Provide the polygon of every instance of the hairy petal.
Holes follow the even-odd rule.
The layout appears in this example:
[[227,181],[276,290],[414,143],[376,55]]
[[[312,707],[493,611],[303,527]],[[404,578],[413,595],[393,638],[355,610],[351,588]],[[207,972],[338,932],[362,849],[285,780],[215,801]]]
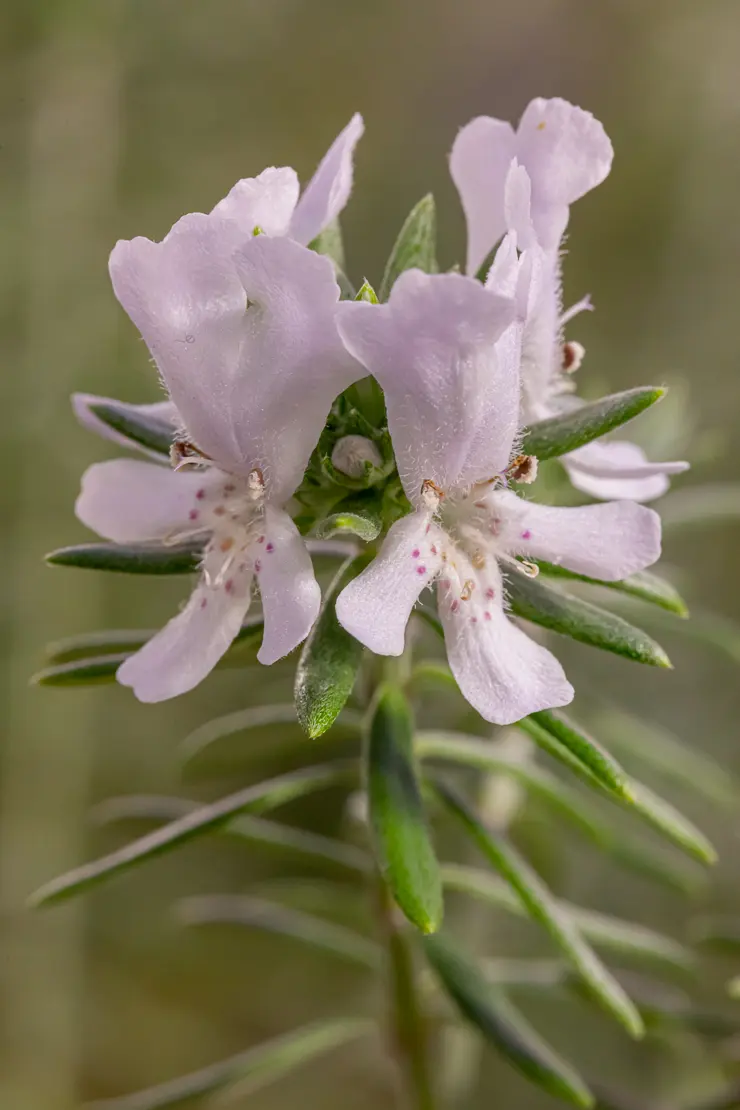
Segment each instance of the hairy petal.
[[290,227],[290,236],[302,245],[308,245],[344,208],[349,198],[353,181],[353,158],[355,148],[364,131],[362,116],[356,113],[331,146],[297,204]]
[[102,420],[92,411],[92,407],[98,405],[113,405],[134,417],[138,415],[153,417],[173,427],[173,431],[179,428],[181,421],[174,404],[169,400],[145,404],[131,404],[107,397],[78,392],[73,394],[71,398],[72,407],[75,415],[82,426],[107,440],[128,448],[139,451],[162,462],[162,456],[158,453],[150,450],[116,430]]
[[287,513],[269,506],[265,510],[264,541],[260,546],[254,566],[260,589],[265,623],[263,640],[258,656],[259,662],[269,665],[286,655],[305,639],[318,615],[321,602],[321,591],[315,577],[310,556],[303,538]]
[[197,492],[224,477],[216,471],[198,472],[186,470],[176,472],[164,466],[132,459],[116,459],[91,465],[83,475],[81,490],[75,505],[75,512],[80,521],[101,536],[119,543],[132,543],[164,539],[191,526],[188,514],[198,506]]
[[297,175],[293,169],[288,167],[275,168],[271,167],[266,169],[255,178],[243,179],[237,182],[224,199],[217,204],[212,211],[211,216],[234,221],[244,236],[252,236],[256,228],[271,236],[280,236],[287,233],[299,195],[299,184]]
[[537,98],[529,104],[522,117],[517,133],[517,157],[525,167],[532,182],[532,217],[539,241],[546,250],[555,250],[568,223],[569,205],[603,181],[610,171],[613,155],[612,145],[601,124],[593,115],[559,98],[548,99]]
[[631,501],[618,501],[579,507],[551,507],[524,500],[512,492],[496,493],[491,499],[493,511],[501,514],[502,524],[499,541],[512,552],[535,558],[542,558],[576,572],[608,581],[618,581],[653,564],[661,554],[661,523],[658,514],[646,507]]
[[406,627],[412,610],[422,590],[430,584],[442,565],[441,552],[444,539],[426,511],[419,510],[397,521],[388,532],[380,552],[366,570],[346,586],[337,599],[336,610],[338,620],[347,631],[376,654],[397,656],[403,654]]
[[202,584],[197,587],[184,610],[174,618],[141,649],[122,664],[117,671],[117,679],[122,685],[132,687],[137,698],[143,702],[159,702],[182,694],[194,688],[205,678],[228,649],[239,630],[250,605],[250,588],[247,580],[238,591],[230,592],[222,587],[214,588]]
[[506,230],[504,210],[504,192],[506,179],[511,162],[516,153],[516,140],[514,131],[510,124],[494,118],[481,116],[474,119],[461,129],[454,142],[450,156],[450,172],[458,191],[466,219],[468,239],[466,272],[475,275],[494,245]]
[[573,699],[574,692],[557,659],[508,619],[502,604],[501,576],[492,568],[476,582],[476,588],[468,601],[461,601],[452,589],[440,588],[438,606],[443,626],[449,664],[464,697],[488,721],[501,725],[510,724],[535,711],[566,705]]
[[519,399],[518,363],[514,358],[499,358],[495,344],[515,318],[515,301],[492,294],[473,279],[454,274],[428,275],[409,269],[396,281],[387,306],[344,302],[338,309],[339,330],[349,351],[377,378],[385,393],[389,425],[403,486],[412,503],[418,503],[421,484],[429,478],[446,490],[493,476],[507,465],[517,427]]

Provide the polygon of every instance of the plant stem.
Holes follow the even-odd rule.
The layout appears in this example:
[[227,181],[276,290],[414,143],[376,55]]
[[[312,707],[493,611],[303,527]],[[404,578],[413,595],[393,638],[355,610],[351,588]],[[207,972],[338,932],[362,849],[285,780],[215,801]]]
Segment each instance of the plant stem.
[[388,892],[381,881],[379,892],[382,920],[387,950],[390,1003],[390,1036],[392,1049],[398,1065],[405,1096],[404,1101],[409,1110],[436,1110],[429,1071],[427,1052],[426,1021],[419,1002],[414,972],[413,957],[406,930]]

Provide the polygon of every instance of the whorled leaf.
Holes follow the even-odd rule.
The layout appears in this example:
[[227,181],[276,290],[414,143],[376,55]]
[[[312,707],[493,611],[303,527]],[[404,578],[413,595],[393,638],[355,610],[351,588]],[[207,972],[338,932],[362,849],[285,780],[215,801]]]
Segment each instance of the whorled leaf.
[[393,685],[380,687],[370,713],[365,756],[365,780],[373,845],[381,873],[396,902],[407,918],[424,933],[432,933],[440,927],[443,913],[442,890],[437,860],[432,843],[417,775],[413,747],[413,720],[410,708],[402,692]]
[[107,855],[75,869],[44,885],[30,898],[30,905],[37,907],[56,903],[76,895],[147,860],[172,850],[192,839],[213,831],[243,813],[262,813],[317,790],[352,781],[357,769],[352,761],[337,761],[294,771],[246,788],[185,815]]
[[[530,715],[530,719],[547,732],[557,743],[561,745],[601,783],[605,788],[618,797],[631,800],[632,796],[627,773],[603,746],[578,726],[562,712],[554,710],[543,710]],[[536,743],[542,736],[538,730],[530,734]],[[553,750],[548,745],[548,751]]]
[[321,735],[329,729],[345,705],[353,689],[363,657],[363,646],[340,625],[335,612],[335,603],[338,595],[367,565],[372,556],[366,552],[346,562],[340,569],[327,590],[319,616],[301,651],[295,674],[294,694],[297,717],[308,736],[313,739]]
[[541,573],[547,577],[561,578],[580,582],[617,591],[655,605],[684,618],[688,616],[688,609],[685,603],[673,585],[660,577],[647,571],[638,572],[620,581],[612,582],[596,579],[570,571],[558,565],[541,560],[536,560]]
[[191,573],[198,570],[202,555],[202,544],[167,545],[163,544],[119,544],[104,542],[95,542],[61,548],[47,554],[44,559],[50,565],[132,574],[153,575],[173,575]]
[[165,1110],[238,1084],[242,1095],[246,1092],[244,1084],[248,1084],[248,1093],[252,1093],[280,1079],[302,1064],[372,1031],[374,1024],[366,1019],[337,1018],[313,1023],[255,1046],[238,1054],[172,1080],[124,1096],[87,1103],[87,1110]]
[[344,926],[290,907],[253,897],[237,895],[209,895],[189,898],[179,902],[178,916],[186,925],[235,924],[294,938],[353,963],[375,970],[380,968],[380,952],[376,944]]
[[531,918],[541,924],[572,965],[592,997],[634,1037],[639,1039],[644,1033],[644,1028],[637,1010],[620,985],[598,958],[539,876],[510,843],[500,834],[485,826],[465,800],[445,782],[434,780],[435,791],[447,810],[459,820],[473,841],[489,862],[516,893]]
[[601,398],[597,401],[589,402],[570,412],[535,423],[525,430],[521,448],[522,452],[535,456],[542,461],[567,454],[589,443],[626,423],[657,402],[666,394],[664,389],[652,387],[640,387]]
[[123,403],[109,402],[90,404],[90,411],[101,421],[126,438],[150,450],[169,456],[170,448],[175,437],[175,430],[172,424],[161,418]]
[[671,668],[671,663],[663,648],[643,631],[610,612],[552,587],[524,574],[515,573],[508,576],[506,587],[512,613],[516,616],[581,642],[613,653],[633,661],[664,668]]
[[595,1103],[588,1089],[576,1072],[545,1043],[499,989],[488,983],[482,970],[445,935],[440,934],[424,939],[425,953],[441,984],[462,1015],[526,1077],[549,1093],[581,1107],[591,1107]]
[[436,272],[436,210],[433,196],[429,193],[414,207],[404,223],[388,260],[379,291],[379,298],[381,302],[387,301],[395,281],[406,270],[416,268],[428,273]]

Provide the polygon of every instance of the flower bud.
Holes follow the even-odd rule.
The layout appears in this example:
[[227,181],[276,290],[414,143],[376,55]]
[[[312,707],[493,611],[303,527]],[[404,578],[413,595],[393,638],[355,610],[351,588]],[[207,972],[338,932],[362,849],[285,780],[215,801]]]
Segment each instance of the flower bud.
[[383,462],[380,452],[374,443],[369,439],[363,436],[351,434],[343,437],[336,442],[331,455],[331,461],[336,470],[352,478],[359,479],[364,478],[366,471],[366,464],[370,463],[373,468],[380,468]]

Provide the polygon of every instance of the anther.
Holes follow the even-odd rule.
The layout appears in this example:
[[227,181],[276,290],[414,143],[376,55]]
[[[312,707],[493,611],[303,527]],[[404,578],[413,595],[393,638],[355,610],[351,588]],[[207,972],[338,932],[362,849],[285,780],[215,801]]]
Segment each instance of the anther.
[[476,585],[472,579],[467,579],[464,584],[460,596],[460,600],[465,601],[469,601]]
[[538,460],[534,455],[518,454],[511,462],[506,471],[507,476],[514,481],[524,484],[530,484],[534,482],[537,476],[538,466]]
[[444,492],[432,479],[426,479],[422,482],[421,491],[421,499],[424,505],[429,511],[434,512],[438,509],[439,503],[445,496]]
[[247,480],[248,491],[249,495],[252,500],[257,500],[261,498],[264,492],[264,476],[261,468],[254,468],[249,473]]
[[583,361],[585,354],[585,349],[583,345],[576,341],[568,341],[563,345],[562,356],[562,369],[565,373],[572,374],[576,372],[580,367]]
[[539,575],[539,566],[526,560],[519,560],[517,563],[517,568],[528,577],[535,578]]

